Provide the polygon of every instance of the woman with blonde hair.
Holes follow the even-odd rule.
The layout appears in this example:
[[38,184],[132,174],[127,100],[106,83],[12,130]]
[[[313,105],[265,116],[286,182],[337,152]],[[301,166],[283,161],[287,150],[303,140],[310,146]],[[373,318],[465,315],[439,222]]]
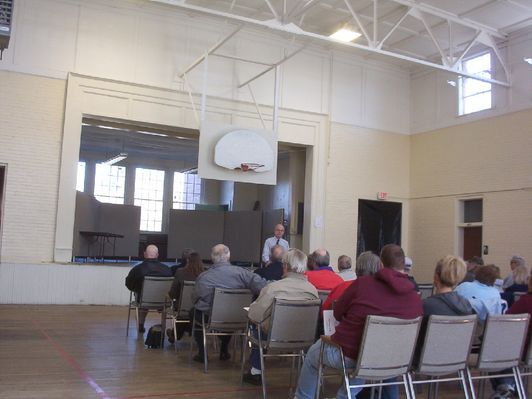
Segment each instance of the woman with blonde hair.
[[464,261],[459,257],[448,255],[438,261],[435,269],[434,278],[434,285],[436,293],[423,301],[424,316],[435,315],[445,315],[449,316],[468,315],[473,313],[472,307],[468,300],[452,290],[464,279],[467,271],[467,267]]
[[508,287],[504,289],[504,293],[500,296],[508,302],[508,307],[512,306],[515,301],[515,297],[514,293],[517,292],[527,293],[528,289],[529,270],[524,264],[520,264],[514,268],[512,272],[512,276],[513,284]]

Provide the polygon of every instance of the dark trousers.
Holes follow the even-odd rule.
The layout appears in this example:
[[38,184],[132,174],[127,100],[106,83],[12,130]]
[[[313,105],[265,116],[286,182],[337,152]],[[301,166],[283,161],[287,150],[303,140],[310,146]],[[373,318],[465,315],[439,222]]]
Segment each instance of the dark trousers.
[[[200,324],[201,326],[201,321],[203,316],[203,312],[199,310],[195,309],[195,315],[197,326],[194,326],[195,330],[194,331],[194,338],[198,347],[198,354],[203,357],[204,351],[203,338],[203,334],[201,329],[197,329]],[[221,348],[220,353],[228,353],[228,347],[232,336],[218,336],[221,343]],[[208,322],[208,317],[209,316],[205,315],[205,321]]]

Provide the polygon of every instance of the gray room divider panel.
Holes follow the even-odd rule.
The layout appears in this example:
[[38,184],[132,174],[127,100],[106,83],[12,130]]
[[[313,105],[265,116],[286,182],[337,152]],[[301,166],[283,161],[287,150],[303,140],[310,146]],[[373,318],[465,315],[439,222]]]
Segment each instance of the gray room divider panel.
[[200,254],[203,259],[210,259],[211,247],[219,243],[223,243],[224,233],[224,211],[178,210],[170,210],[168,233],[168,245],[167,254],[168,258],[180,258],[184,248],[192,248]]
[[[141,206],[102,203],[100,207],[99,224],[99,231],[108,232],[123,235],[123,238],[116,239],[115,256],[126,257],[131,256],[133,257],[138,256],[139,246],[139,230],[141,214]],[[105,256],[112,256],[112,245],[109,244],[105,246]]]
[[262,215],[261,211],[234,211],[225,213],[224,242],[230,249],[231,253],[231,261],[251,262],[258,263],[260,260],[261,245]]

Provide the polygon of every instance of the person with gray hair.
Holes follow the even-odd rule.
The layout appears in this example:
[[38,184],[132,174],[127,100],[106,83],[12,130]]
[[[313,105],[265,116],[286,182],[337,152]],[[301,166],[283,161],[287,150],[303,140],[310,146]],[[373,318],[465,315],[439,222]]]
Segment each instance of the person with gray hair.
[[[203,314],[208,315],[211,309],[213,301],[215,288],[236,289],[249,289],[254,295],[258,295],[263,287],[266,285],[266,280],[254,273],[244,268],[236,266],[230,264],[230,251],[228,247],[222,244],[218,244],[213,247],[211,251],[211,259],[213,263],[211,267],[198,276],[192,295],[192,299],[194,306],[196,320],[202,320]],[[204,363],[204,354],[203,337],[201,331],[196,331],[194,335],[198,348],[198,353],[192,360]],[[220,336],[221,343],[220,360],[228,360],[230,356],[228,348],[231,336]]]
[[342,283],[344,280],[336,274],[330,265],[330,256],[328,251],[323,248],[319,248],[308,257],[313,259],[313,262],[308,262],[307,265],[309,270],[306,273],[309,282],[315,286],[319,290],[325,290],[330,291],[338,285]]
[[345,281],[349,281],[354,280],[358,277],[357,276],[356,272],[352,269],[352,261],[350,257],[346,255],[341,255],[338,259],[338,275]]
[[511,273],[504,279],[502,287],[504,291],[505,290],[514,284],[515,277],[514,274],[515,274],[515,270],[519,267],[526,267],[526,263],[524,258],[520,256],[516,255],[515,255],[511,258],[510,263]]
[[[278,281],[272,282],[262,289],[257,300],[250,305],[248,316],[250,320],[256,323],[261,322],[264,330],[265,335],[269,326],[269,320],[271,313],[271,307],[275,299],[296,300],[319,300],[318,292],[314,286],[308,282],[304,274],[306,269],[307,261],[307,256],[301,251],[297,249],[289,249],[283,256],[282,262],[283,272],[283,278]],[[251,350],[249,362],[251,366],[250,372],[244,375],[244,381],[254,385],[261,385],[261,367],[259,349],[254,345]]]

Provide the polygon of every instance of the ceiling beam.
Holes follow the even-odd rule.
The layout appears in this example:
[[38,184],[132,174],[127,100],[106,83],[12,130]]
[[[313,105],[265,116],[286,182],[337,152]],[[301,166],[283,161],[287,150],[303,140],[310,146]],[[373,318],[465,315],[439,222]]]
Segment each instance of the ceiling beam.
[[334,44],[348,48],[363,50],[369,52],[391,57],[430,67],[436,69],[443,70],[458,75],[472,78],[481,81],[507,87],[511,86],[508,82],[499,80],[484,78],[463,72],[457,70],[447,66],[405,55],[395,52],[371,47],[353,42],[345,43],[330,38],[330,37],[303,30],[293,24],[284,25],[274,20],[264,21],[198,6],[186,3],[180,0],[150,0],[151,2],[172,5],[184,9],[224,19],[234,20],[243,23],[260,27],[271,30],[295,35],[304,38],[310,38],[325,43]]

